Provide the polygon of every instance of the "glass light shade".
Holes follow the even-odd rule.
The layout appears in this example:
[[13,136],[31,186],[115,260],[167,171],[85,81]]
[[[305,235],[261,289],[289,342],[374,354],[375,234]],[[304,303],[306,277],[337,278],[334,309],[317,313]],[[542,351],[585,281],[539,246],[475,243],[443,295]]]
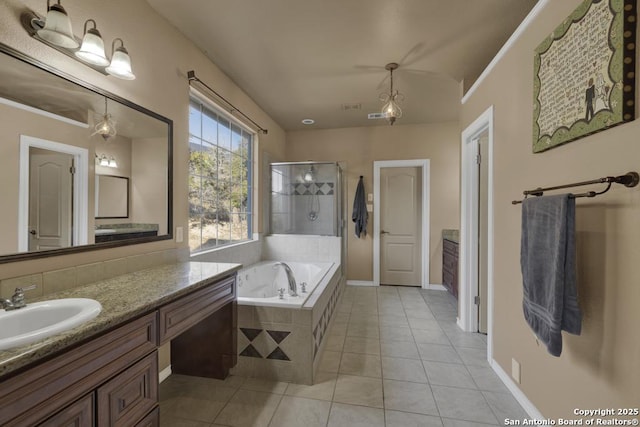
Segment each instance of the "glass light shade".
[[309,182],[309,183],[313,181],[313,175],[311,171],[307,171],[304,175],[303,179],[304,179],[305,182]]
[[95,129],[91,136],[98,134],[106,141],[110,138],[115,136],[117,132],[116,133],[115,121],[112,119],[111,114],[106,113],[103,117],[101,121],[96,124]]
[[74,53],[77,57],[86,62],[99,66],[105,66],[109,65],[109,60],[106,58],[103,40],[99,32],[95,29],[89,29],[84,36],[80,50]]
[[108,166],[112,168],[117,168],[118,166],[116,161],[114,157],[112,156],[109,161],[108,164],[109,162]]
[[72,31],[71,22],[66,12],[62,6],[58,4],[54,4],[49,9],[46,16],[45,27],[37,31],[39,37],[57,46],[72,49],[78,48],[79,44],[75,38]]
[[100,158],[100,162],[99,165],[102,166],[109,167],[109,161],[104,155]]
[[387,120],[388,120],[392,126],[396,119],[402,117],[402,111],[398,104],[391,98],[382,108],[382,113]]
[[132,72],[131,63],[130,58],[127,51],[124,47],[119,47],[114,51],[112,59],[110,65],[105,69],[108,73],[116,77],[127,80],[134,80],[135,76]]

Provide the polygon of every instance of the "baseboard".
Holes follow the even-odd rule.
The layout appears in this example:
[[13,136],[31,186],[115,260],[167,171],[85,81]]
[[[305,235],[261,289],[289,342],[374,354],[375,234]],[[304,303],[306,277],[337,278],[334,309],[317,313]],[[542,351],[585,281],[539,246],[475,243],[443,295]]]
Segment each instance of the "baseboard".
[[171,365],[170,365],[166,367],[166,368],[159,372],[159,383],[161,383],[165,380],[172,374]]
[[514,382],[511,378],[495,360],[491,360],[490,365],[495,372],[514,397],[532,419],[541,420],[545,419],[541,413]]
[[424,289],[433,290],[438,290],[445,291],[447,290],[443,285],[439,284],[428,284],[426,288]]
[[352,280],[347,280],[346,283],[347,285],[356,286],[374,286],[374,285],[373,281]]

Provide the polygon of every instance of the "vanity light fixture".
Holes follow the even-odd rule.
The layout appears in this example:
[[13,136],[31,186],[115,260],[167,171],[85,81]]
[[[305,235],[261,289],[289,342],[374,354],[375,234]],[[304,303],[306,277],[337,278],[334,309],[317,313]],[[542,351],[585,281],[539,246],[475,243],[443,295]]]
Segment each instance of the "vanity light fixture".
[[[84,34],[82,44],[80,50],[74,53],[77,57],[86,62],[99,66],[106,66],[110,63],[105,54],[104,43],[101,35],[97,28],[97,23],[92,19],[88,19],[84,25]],[[93,23],[93,28],[86,29],[89,23]]]
[[[110,65],[105,69],[108,73],[116,77],[127,80],[134,80],[135,76],[132,71],[130,57],[122,39],[116,38],[112,43],[112,57]],[[120,41],[120,46],[116,48],[115,46],[117,41]]]
[[79,45],[72,31],[71,22],[67,13],[58,0],[57,4],[50,5],[50,0],[47,0],[47,13],[44,28],[38,30],[37,33],[39,37],[57,46],[69,49],[76,49]]
[[388,63],[384,68],[390,72],[390,90],[388,94],[384,93],[379,96],[379,98],[384,104],[381,111],[383,115],[388,121],[390,125],[394,124],[396,120],[403,116],[402,109],[399,107],[398,102],[404,100],[404,96],[396,90],[394,92],[393,81],[393,71],[398,68],[398,63]]
[[98,134],[106,141],[116,135],[116,123],[113,119],[110,113],[108,113],[107,106],[107,99],[105,96],[105,112],[100,121],[95,125],[94,131],[91,136]]
[[104,42],[101,34],[98,30],[96,21],[92,19],[85,20],[83,37],[80,44],[80,39],[75,36],[72,31],[71,22],[67,13],[58,0],[56,4],[50,5],[54,0],[47,0],[47,14],[45,18],[31,11],[23,12],[20,19],[23,26],[30,36],[43,43],[72,58],[79,60],[84,64],[103,74],[126,80],[133,80],[137,77],[132,73],[131,59],[122,39],[116,37],[112,43],[112,56],[110,60],[105,53]]
[[104,167],[117,168],[118,166],[114,156],[112,156],[109,158],[104,154],[103,154],[99,156],[95,153],[95,159],[96,165],[102,166]]

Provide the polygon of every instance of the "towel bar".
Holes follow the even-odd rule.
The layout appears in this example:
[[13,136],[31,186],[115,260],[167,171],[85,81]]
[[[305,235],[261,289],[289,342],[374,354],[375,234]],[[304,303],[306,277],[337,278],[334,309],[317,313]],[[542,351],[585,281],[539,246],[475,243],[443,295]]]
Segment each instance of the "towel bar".
[[[609,185],[603,190],[598,192],[594,191],[590,191],[571,195],[573,198],[584,197],[594,197],[598,195],[606,193],[611,187],[613,183],[624,185],[626,187],[636,187],[640,181],[640,175],[634,171],[622,175],[613,177],[613,176],[604,177],[592,180],[544,188],[538,188],[531,190],[522,191],[526,198],[531,195],[536,196],[542,196],[546,190],[547,191],[574,187],[587,185],[605,183]],[[515,200],[511,202],[513,205],[522,203],[522,200]]]

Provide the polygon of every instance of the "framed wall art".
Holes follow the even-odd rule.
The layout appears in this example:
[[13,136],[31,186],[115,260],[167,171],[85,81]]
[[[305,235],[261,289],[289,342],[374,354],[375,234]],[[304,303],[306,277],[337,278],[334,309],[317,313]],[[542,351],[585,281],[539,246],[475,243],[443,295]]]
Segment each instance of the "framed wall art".
[[635,115],[635,51],[636,29],[636,0],[585,0],[535,49],[534,66],[533,152],[537,153],[634,119]]

